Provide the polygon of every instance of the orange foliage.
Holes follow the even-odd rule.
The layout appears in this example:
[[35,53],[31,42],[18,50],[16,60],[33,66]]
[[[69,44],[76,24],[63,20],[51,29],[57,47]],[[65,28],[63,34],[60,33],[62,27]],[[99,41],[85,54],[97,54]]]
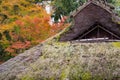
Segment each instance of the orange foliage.
[[[12,44],[8,47],[7,47],[5,51],[9,52],[10,53],[16,53],[16,50],[21,50],[26,49],[30,47],[43,41],[51,36],[52,36],[59,32],[68,25],[66,24],[64,24],[64,22],[66,18],[67,17],[63,17],[59,23],[55,23],[52,25],[49,24],[50,19],[50,15],[46,13],[46,12],[42,7],[38,6],[36,7],[42,12],[36,15],[27,15],[22,18],[19,19],[12,23],[12,25],[16,27],[18,29],[16,30],[15,31],[13,27],[13,30],[11,30],[10,34],[12,38],[12,41],[10,43]],[[32,10],[37,10],[33,8]],[[19,34],[16,33],[17,30]],[[14,55],[16,54],[11,54]]]
[[20,20],[16,20],[15,23],[16,24],[20,26],[24,26],[24,22]]
[[22,41],[18,41],[14,43],[9,47],[4,51],[6,51],[12,53],[16,52],[14,51],[20,49],[25,49],[30,47],[31,45],[30,41],[20,42]]
[[10,47],[9,47],[4,50],[10,53],[14,53],[16,51]]
[[0,24],[0,46],[2,46],[0,52],[5,56],[0,57],[1,60],[7,57],[9,58],[15,56],[19,53],[23,52],[24,50],[28,49],[33,46],[37,44],[54,35],[59,32],[64,28],[68,26],[67,24],[64,24],[66,17],[63,17],[59,23],[53,23],[53,25],[50,24],[50,19],[51,19],[49,14],[47,14],[45,10],[39,5],[34,4],[32,3],[28,0],[10,0],[12,1],[6,0],[2,0],[0,10],[1,10],[1,14],[6,15],[6,17],[5,21],[3,16],[0,16],[0,22],[2,22],[2,24]]
[[13,44],[11,46],[12,49],[23,49],[29,47],[30,47],[31,44],[30,41],[20,42],[22,41],[18,41]]

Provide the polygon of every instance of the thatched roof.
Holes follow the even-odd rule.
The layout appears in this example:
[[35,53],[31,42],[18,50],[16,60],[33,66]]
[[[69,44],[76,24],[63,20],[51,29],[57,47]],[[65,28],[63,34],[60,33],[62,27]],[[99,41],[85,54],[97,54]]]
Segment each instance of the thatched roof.
[[120,17],[118,17],[114,11],[114,7],[109,5],[110,4],[105,4],[97,2],[92,1],[90,2],[85,3],[83,6],[81,6],[72,13],[71,16],[72,17],[74,21],[74,25],[71,27],[70,28],[68,31],[61,35],[60,40],[61,41],[69,41],[73,40],[77,37],[81,35],[87,30],[97,23],[100,24],[100,25],[114,34],[120,37]]

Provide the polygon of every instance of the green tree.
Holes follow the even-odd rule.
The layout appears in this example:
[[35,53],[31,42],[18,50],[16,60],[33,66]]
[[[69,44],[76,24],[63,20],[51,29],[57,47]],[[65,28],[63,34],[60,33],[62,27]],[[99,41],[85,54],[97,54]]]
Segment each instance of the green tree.
[[116,8],[116,12],[120,15],[120,0],[115,0],[114,3],[114,4]]
[[79,6],[83,4],[86,0],[53,0],[52,3],[54,8],[54,12],[52,16],[53,18],[54,16],[54,20],[57,21],[60,19],[61,19],[62,16],[68,16],[70,13],[71,12],[77,8]]

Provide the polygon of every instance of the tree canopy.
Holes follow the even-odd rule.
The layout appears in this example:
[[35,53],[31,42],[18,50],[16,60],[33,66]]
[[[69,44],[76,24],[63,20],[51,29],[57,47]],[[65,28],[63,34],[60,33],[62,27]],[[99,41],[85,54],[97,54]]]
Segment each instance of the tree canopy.
[[9,59],[11,57],[15,56],[20,53],[29,48],[43,41],[51,36],[55,34],[65,27],[63,24],[64,23],[55,24],[51,25],[50,22],[51,16],[48,14],[47,14],[45,10],[42,6],[38,5],[35,4],[35,0],[11,0],[13,1],[5,0],[0,0],[0,5],[1,3],[0,10],[0,62],[1,60],[3,61]]

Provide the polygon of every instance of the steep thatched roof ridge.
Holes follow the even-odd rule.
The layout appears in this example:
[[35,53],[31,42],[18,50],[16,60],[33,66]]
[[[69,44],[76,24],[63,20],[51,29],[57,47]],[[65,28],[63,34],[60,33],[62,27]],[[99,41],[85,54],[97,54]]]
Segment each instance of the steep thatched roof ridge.
[[112,5],[108,3],[104,4],[97,1],[90,1],[83,4],[83,5],[79,7],[75,10],[72,12],[70,16],[72,17],[76,16],[79,12],[90,4],[92,3],[93,4],[99,6],[107,11],[112,14],[114,14],[112,8],[111,10],[111,6],[113,8],[115,7],[113,6]]

